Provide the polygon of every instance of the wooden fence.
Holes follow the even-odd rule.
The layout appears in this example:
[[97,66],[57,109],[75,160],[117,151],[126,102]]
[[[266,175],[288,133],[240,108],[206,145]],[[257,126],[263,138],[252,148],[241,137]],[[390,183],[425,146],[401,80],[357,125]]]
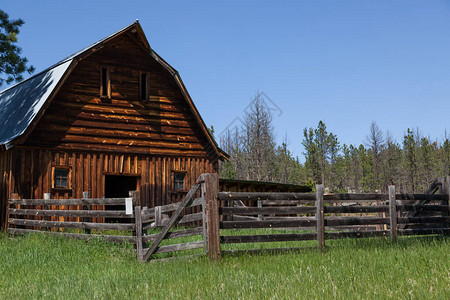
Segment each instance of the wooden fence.
[[[48,227],[53,230],[46,233],[85,239],[93,237],[102,237],[111,241],[123,242],[127,241],[136,245],[138,261],[144,261],[162,257],[158,254],[198,249],[196,253],[205,253],[213,260],[218,260],[223,253],[256,252],[265,251],[276,252],[303,249],[302,243],[324,249],[326,240],[353,237],[389,236],[395,241],[399,235],[426,234],[450,234],[449,199],[450,177],[438,179],[426,194],[396,194],[394,186],[389,187],[389,194],[324,194],[323,185],[316,186],[316,193],[274,193],[218,192],[218,181],[217,174],[202,174],[181,202],[150,208],[140,206],[139,191],[130,192],[131,198],[105,199],[54,199],[38,200],[10,199],[8,232],[14,234],[37,232]],[[272,243],[274,242],[295,242],[295,246],[259,249],[242,249],[242,245],[249,243]],[[122,210],[90,210],[91,205],[123,205],[127,202],[134,207]],[[128,232],[129,235],[109,235],[105,233],[109,230]],[[85,232],[60,232],[60,228],[76,230]],[[111,218],[117,222],[111,224]]]
[[[135,243],[135,222],[132,210],[132,206],[139,203],[139,192],[131,190],[129,198],[107,198],[93,199],[89,197],[87,192],[83,193],[86,198],[78,199],[38,199],[10,199],[8,211],[9,216],[6,231],[11,234],[37,233],[37,232],[76,238],[80,239],[101,238],[114,242],[126,242]],[[117,231],[124,233],[117,235]],[[98,210],[100,206],[103,210]]]

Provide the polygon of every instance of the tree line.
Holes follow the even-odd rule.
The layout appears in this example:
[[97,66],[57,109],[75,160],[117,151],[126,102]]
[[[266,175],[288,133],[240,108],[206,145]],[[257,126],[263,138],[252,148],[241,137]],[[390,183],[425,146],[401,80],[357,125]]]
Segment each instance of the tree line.
[[397,142],[388,132],[384,133],[374,121],[370,126],[365,141],[359,145],[351,145],[341,144],[337,136],[328,130],[325,123],[321,120],[316,127],[303,128],[304,164],[289,151],[287,137],[283,139],[281,145],[277,145],[270,109],[266,106],[261,94],[257,94],[242,119],[242,126],[227,131],[220,142],[222,148],[232,157],[222,165],[220,171],[221,178],[287,183],[312,186],[322,183],[332,192],[386,192],[388,186],[394,184],[402,193],[415,193],[424,192],[436,177],[450,175],[450,138],[446,132],[442,140],[434,140],[421,134],[419,129],[407,129],[401,142]]

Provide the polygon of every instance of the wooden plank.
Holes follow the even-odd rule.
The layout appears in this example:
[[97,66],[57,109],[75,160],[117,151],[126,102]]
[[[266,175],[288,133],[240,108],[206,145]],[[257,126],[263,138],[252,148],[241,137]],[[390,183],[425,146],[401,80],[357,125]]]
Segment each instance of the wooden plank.
[[438,216],[440,217],[399,217],[398,219],[398,223],[450,223],[450,217],[444,217]]
[[333,226],[354,225],[368,225],[385,224],[389,224],[389,218],[375,217],[326,217],[325,220],[325,226]]
[[174,213],[169,221],[166,225],[162,230],[158,238],[156,239],[148,250],[148,251],[144,252],[143,260],[146,261],[157,251],[159,245],[164,238],[166,238],[171,227],[177,222],[178,218],[185,207],[192,203],[193,198],[197,191],[200,186],[200,182],[197,182],[191,189],[180,204],[177,209]]
[[9,222],[10,225],[18,225],[31,226],[51,228],[64,228],[87,229],[110,230],[114,230],[129,231],[134,230],[134,224],[126,223],[117,224],[109,223],[96,223],[74,222],[47,221],[39,220],[15,219],[10,219]]
[[391,185],[388,189],[389,189],[389,210],[390,230],[390,234],[391,238],[393,241],[397,241],[398,236],[397,211],[396,201],[395,186]]
[[450,228],[408,228],[406,229],[399,229],[399,235],[419,235],[438,234],[450,234]]
[[300,218],[302,219],[290,220],[283,220],[273,221],[269,220],[255,221],[250,220],[246,221],[220,221],[220,229],[226,229],[249,228],[282,228],[287,227],[285,228],[292,227],[316,227],[316,218]]
[[108,211],[86,210],[81,211],[77,210],[53,210],[31,209],[17,209],[11,208],[7,211],[12,215],[19,215],[42,216],[53,216],[76,217],[111,217],[118,218],[131,219],[135,217],[132,215],[128,215],[123,211]]
[[388,212],[390,207],[386,206],[325,206],[324,208],[324,212],[327,213],[367,213],[384,212]]
[[[248,200],[252,201],[265,200],[277,201],[282,200],[315,200],[315,195],[311,193],[275,193],[265,192],[261,193],[245,192],[218,192],[218,200]],[[328,194],[324,195],[324,199],[325,203],[330,202],[367,202],[385,200],[389,196],[386,194],[358,194]],[[396,194],[396,200],[441,200],[446,199],[445,195],[410,194]]]
[[[167,239],[172,239],[176,238],[193,236],[202,234],[202,228],[193,228],[191,229],[180,230],[169,232],[169,233],[166,238]],[[146,235],[143,236],[143,240],[144,242],[155,241],[159,235],[159,233],[156,234]]]
[[264,253],[275,254],[281,253],[300,252],[308,250],[318,249],[315,247],[287,247],[285,248],[276,248],[256,249],[234,250],[230,250],[222,251],[224,255],[236,256],[247,255],[251,255]]
[[220,239],[218,203],[217,195],[218,191],[218,175],[213,173],[203,174],[204,184],[204,197],[206,205],[206,212],[207,246],[207,250],[209,258],[214,261],[219,261],[221,256]]
[[362,238],[367,237],[382,236],[386,236],[390,232],[386,230],[367,230],[365,231],[357,231],[337,232],[326,232],[326,235],[325,233],[327,239],[332,239],[351,238]]
[[403,205],[397,205],[397,210],[410,211],[414,212],[431,211],[448,211],[450,206],[446,205],[431,205],[411,204],[405,204]]
[[247,192],[219,192],[217,196],[219,200],[244,200],[242,201],[248,200],[252,201],[265,200],[315,200],[315,195],[310,193],[275,193],[263,192],[259,193]]
[[318,248],[323,251],[325,247],[325,232],[324,211],[324,188],[323,184],[319,185],[316,185],[316,233],[318,245]]
[[396,194],[395,196],[396,200],[405,200],[424,201],[439,201],[447,199],[447,196],[442,194]]
[[289,206],[287,207],[220,207],[218,212],[222,215],[233,215],[237,214],[244,215],[255,215],[262,214],[260,215],[278,214],[276,215],[283,214],[307,214],[316,212],[316,207],[295,207]]
[[120,242],[120,243],[124,242],[135,243],[135,237],[131,236],[108,235],[88,234],[69,233],[38,230],[25,229],[15,228],[8,228],[8,233],[17,235],[24,234],[45,234],[50,235],[67,237],[72,238],[84,240],[97,239],[103,239],[110,242]]
[[143,231],[141,213],[141,207],[139,206],[135,206],[135,238],[136,244],[137,258],[139,262],[143,262]]
[[203,215],[202,212],[198,212],[200,213],[195,213],[186,215],[181,218],[179,222],[179,224],[184,224],[192,222],[199,221],[203,219]]
[[52,199],[48,200],[42,199],[11,199],[7,202],[10,204],[21,205],[125,205],[125,198],[99,198],[97,199],[93,198],[88,199]]
[[308,240],[312,240],[316,239],[316,233],[300,233],[298,234],[279,234],[257,235],[242,235],[224,236],[220,236],[221,243],[225,244],[236,243],[250,243],[269,242],[292,241]]
[[155,254],[173,252],[186,250],[190,250],[199,248],[203,248],[203,241],[195,241],[193,242],[186,243],[161,246],[159,247]]

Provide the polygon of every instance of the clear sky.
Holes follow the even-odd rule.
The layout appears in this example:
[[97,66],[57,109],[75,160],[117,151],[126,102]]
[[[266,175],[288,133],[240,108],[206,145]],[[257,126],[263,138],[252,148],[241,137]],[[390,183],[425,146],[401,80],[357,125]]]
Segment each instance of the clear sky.
[[32,1],[2,0],[0,7],[13,18],[22,18],[25,22],[19,35],[19,44],[23,49],[23,53],[38,71],[139,19],[152,48],[178,70],[206,124],[214,126],[217,134],[226,128],[235,118],[240,116],[254,95],[259,91],[264,92],[282,112],[273,116],[279,143],[287,133],[290,150],[302,157],[302,129],[315,126],[322,119],[330,131],[336,133],[341,143],[358,144],[363,143],[372,121],[376,121],[382,130],[389,130],[400,143],[407,128],[419,128],[424,135],[439,139],[443,138],[445,129],[450,132],[450,1],[331,0],[327,1],[142,1]]

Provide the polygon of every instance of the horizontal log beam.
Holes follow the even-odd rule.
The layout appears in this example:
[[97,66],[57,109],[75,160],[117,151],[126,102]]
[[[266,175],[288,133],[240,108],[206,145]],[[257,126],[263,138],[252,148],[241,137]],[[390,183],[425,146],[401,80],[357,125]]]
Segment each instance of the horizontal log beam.
[[97,239],[102,239],[109,242],[120,242],[120,243],[124,242],[135,243],[135,237],[133,236],[106,235],[90,234],[69,233],[59,232],[55,232],[39,230],[24,229],[18,228],[8,228],[7,232],[10,234],[20,235],[25,234],[45,234],[55,236],[60,236],[78,239],[84,240]]
[[[188,229],[184,230],[180,230],[174,231],[169,233],[166,239],[172,239],[176,238],[193,236],[200,235],[203,233],[203,228],[199,227],[199,228]],[[159,232],[155,234],[147,235],[143,236],[143,242],[147,242],[156,240],[157,236],[158,238]]]
[[[155,254],[173,252],[185,250],[189,250],[194,249],[201,248],[205,247],[203,241],[196,241],[194,242],[185,243],[179,244],[175,244],[171,245],[161,246],[155,251]],[[144,251],[145,252],[149,250],[149,248],[145,248]]]
[[390,211],[388,206],[325,206],[324,208],[324,212],[327,213],[365,213],[386,212]]
[[317,237],[315,233],[301,233],[297,234],[280,234],[258,235],[246,235],[224,236],[220,236],[221,243],[225,244],[236,243],[250,243],[269,242],[292,241],[309,240],[313,240]]
[[450,234],[450,228],[409,228],[407,229],[399,229],[399,235],[418,235],[437,234]]
[[314,227],[316,224],[316,220],[313,218],[306,218],[300,219],[293,220],[268,221],[265,220],[261,221],[224,221],[220,222],[220,228],[223,229],[248,228],[282,228],[287,227],[285,228],[292,227]]
[[238,214],[242,215],[275,214],[296,214],[315,213],[316,209],[315,207],[295,207],[290,206],[290,207],[219,207],[219,213],[223,215],[231,215]]
[[7,202],[10,204],[23,205],[125,205],[125,198],[100,198],[96,199],[51,199],[47,200],[43,199],[11,199]]
[[448,217],[399,217],[398,219],[398,223],[450,223],[450,217],[446,216]]
[[123,218],[127,218],[132,219],[135,217],[132,215],[128,215],[123,211],[109,211],[87,210],[86,211],[80,210],[53,210],[31,209],[16,209],[10,208],[8,210],[9,214],[14,215],[42,216],[52,216],[75,217],[104,217]]
[[38,227],[53,228],[62,228],[85,229],[110,230],[130,231],[134,229],[135,225],[130,223],[115,224],[113,223],[102,223],[80,222],[68,222],[50,221],[38,220],[16,219],[9,219],[8,221],[10,225],[18,225]]
[[339,232],[326,232],[325,235],[326,239],[332,239],[351,238],[361,238],[366,237],[383,236],[387,236],[390,232],[386,230],[367,230],[365,231],[359,231]]
[[389,224],[389,218],[373,217],[329,217],[325,218],[325,226],[332,226],[353,225],[366,225],[385,224]]

